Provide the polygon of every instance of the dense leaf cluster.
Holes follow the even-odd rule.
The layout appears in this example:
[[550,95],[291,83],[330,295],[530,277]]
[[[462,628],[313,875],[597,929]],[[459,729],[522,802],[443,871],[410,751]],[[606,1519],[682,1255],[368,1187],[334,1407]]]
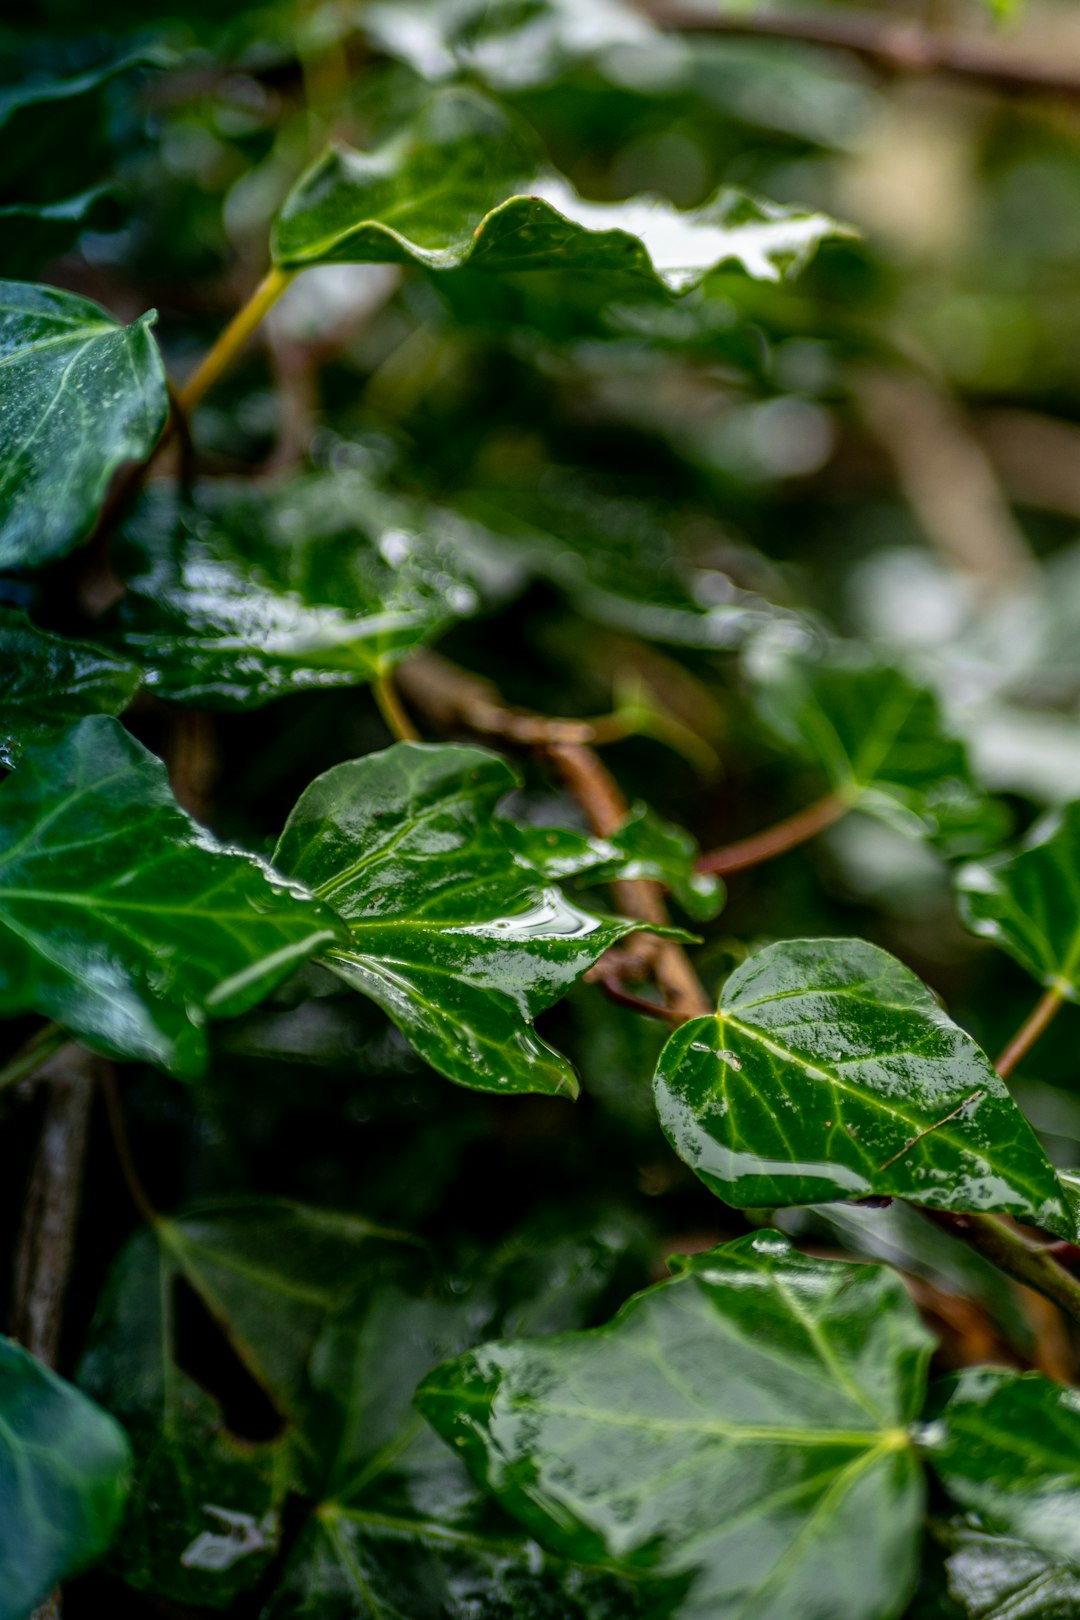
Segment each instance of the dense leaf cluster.
[[[61,1581],[69,1614],[216,1611],[283,1620],[1051,1620],[1080,1603],[1080,1415],[1066,1312],[1080,1321],[1080,1131],[1063,1090],[1009,1079],[1064,1002],[1080,1000],[1080,675],[1055,652],[1076,629],[1075,553],[1049,529],[1030,551],[947,390],[1004,388],[992,314],[980,306],[986,374],[955,344],[934,361],[898,270],[842,222],[844,194],[825,180],[888,115],[887,92],[843,60],[675,38],[618,0],[413,0],[400,4],[144,9],[49,2],[48,29],[13,25],[0,125],[0,1009],[11,1034],[0,1077],[13,1337],[0,1339],[0,1620],[25,1620]],[[87,1079],[101,1090],[70,1286],[71,1225],[35,1275],[33,1233],[79,1185],[84,1148],[38,1117]],[[986,533],[968,551],[911,400],[952,447],[944,483],[975,465]],[[879,422],[906,501],[860,490],[866,421]],[[1048,395],[1055,320],[1035,293],[1027,364]],[[1063,166],[1070,135],[1032,122],[1023,137]]]

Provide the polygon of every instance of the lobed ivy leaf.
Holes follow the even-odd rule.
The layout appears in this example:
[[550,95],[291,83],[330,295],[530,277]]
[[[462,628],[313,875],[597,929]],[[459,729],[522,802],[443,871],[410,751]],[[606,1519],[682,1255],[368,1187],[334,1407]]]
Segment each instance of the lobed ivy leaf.
[[0,765],[13,767],[23,747],[91,712],[117,714],[128,706],[142,678],[138,668],[99,646],[61,638],[37,628],[18,610],[0,608],[0,684],[4,700],[0,718]]
[[682,1620],[772,1620],[813,1613],[839,1620],[890,1620],[901,1613],[914,1585],[924,1486],[908,1428],[920,1407],[930,1342],[898,1278],[878,1267],[856,1267],[801,1257],[778,1234],[759,1234],[680,1262],[679,1275],[632,1298],[607,1327],[545,1340],[492,1342],[437,1369],[419,1387],[416,1404],[479,1481],[553,1553],[681,1581],[689,1586],[676,1611]]
[[947,1015],[918,978],[884,950],[860,940],[791,940],[772,945],[752,956],[726,981],[716,1015],[693,1019],[674,1032],[661,1055],[654,1084],[661,1124],[676,1151],[714,1192],[736,1207],[810,1204],[875,1196],[901,1197],[928,1208],[958,1211],[1002,1211],[1067,1237],[1073,1228],[1068,1200],[1045,1153],[985,1054]]
[[745,666],[760,717],[786,745],[796,748],[822,768],[833,789],[848,805],[883,819],[903,832],[926,837],[947,855],[975,853],[1001,839],[1003,814],[972,776],[964,746],[944,729],[936,696],[897,667],[879,661],[861,648],[836,646],[817,651],[796,647],[786,635],[764,635],[751,644]]
[[24,1620],[55,1584],[101,1558],[117,1532],[129,1486],[131,1452],[123,1432],[113,1419],[12,1340],[0,1338],[0,1620]]
[[205,1020],[247,1010],[301,962],[343,934],[339,920],[302,888],[281,878],[254,856],[219,844],[180,809],[172,796],[164,766],[110,718],[89,715],[51,742],[26,751],[19,769],[0,789],[0,1011],[10,1015],[35,1011],[55,1019],[92,1046],[119,1056],[150,1058],[186,1075],[199,1072],[205,1060]]
[[480,598],[456,556],[449,537],[437,541],[418,531],[406,507],[375,494],[367,480],[348,470],[297,477],[273,493],[252,492],[250,484],[219,485],[193,503],[182,503],[166,492],[146,498],[124,533],[119,561],[130,577],[116,622],[119,645],[145,667],[148,687],[171,700],[232,708],[255,706],[290,691],[364,683],[385,673],[411,650],[478,608]]
[[695,864],[700,852],[696,841],[683,829],[663,819],[641,801],[633,806],[622,826],[607,839],[593,838],[567,829],[542,827],[531,823],[505,821],[502,825],[504,839],[516,853],[547,878],[557,880],[576,875],[591,883],[644,879],[664,884],[689,917],[701,922],[714,918],[722,907],[726,893],[720,880],[696,870]]
[[717,265],[733,262],[754,278],[776,281],[800,269],[820,241],[843,232],[827,216],[785,208],[725,187],[698,209],[682,213],[659,197],[639,197],[616,204],[582,200],[563,177],[546,168],[533,133],[494,103],[475,93],[454,89],[432,96],[412,127],[386,145],[365,154],[334,144],[317,160],[283,204],[272,231],[272,256],[287,271],[327,262],[410,262],[438,272],[468,268],[495,273],[552,268],[642,278],[658,291],[683,292],[696,285]]
[[940,1384],[930,1405],[921,1437],[923,1449],[951,1499],[983,1528],[1016,1537],[1061,1562],[1080,1563],[1080,1405],[1076,1391],[1056,1384],[1038,1373],[1019,1374],[999,1367],[970,1367]]
[[[644,1595],[654,1596],[651,1582],[623,1582],[609,1571],[581,1566],[547,1555],[474,1486],[460,1461],[442,1445],[411,1404],[416,1385],[437,1363],[472,1344],[493,1325],[491,1288],[461,1289],[457,1297],[419,1296],[389,1284],[363,1295],[329,1319],[315,1347],[310,1372],[314,1398],[308,1435],[322,1467],[321,1503],[302,1532],[264,1615],[264,1620],[311,1620],[332,1613],[336,1620],[469,1620],[470,1616],[503,1613],[527,1615],[538,1620],[645,1620],[667,1610],[644,1606]],[[532,1250],[533,1266],[545,1258]]]
[[7,280],[0,283],[0,568],[36,566],[63,554],[88,536],[115,471],[126,462],[146,458],[164,428],[168,407],[164,368],[150,329],[155,317],[152,311],[126,327],[91,301],[44,286]]
[[960,909],[964,922],[975,934],[991,940],[1021,964],[1041,984],[1070,1000],[1080,1000],[1080,803],[1074,801],[1040,821],[1019,850],[965,866],[958,875],[957,884]]
[[[264,1574],[277,1552],[285,1497],[293,1478],[295,1433],[288,1423],[298,1412],[308,1358],[324,1320],[363,1280],[396,1260],[401,1244],[365,1221],[284,1202],[254,1199],[206,1206],[136,1234],[111,1270],[79,1372],[79,1383],[121,1419],[135,1447],[135,1474],[130,1506],[112,1561],[129,1585],[179,1603],[225,1608]],[[262,1427],[257,1438],[231,1433],[220,1401],[187,1372],[181,1353],[191,1306],[183,1290],[191,1291],[215,1320],[233,1352],[277,1409],[268,1416],[248,1399],[243,1412],[256,1411]],[[213,1364],[228,1367],[219,1350]]]
[[1080,1610],[1080,1566],[1057,1562],[1021,1540],[963,1528],[951,1536],[952,1549],[947,1562],[949,1592],[970,1620],[1072,1620]]
[[404,743],[331,769],[308,787],[290,816],[273,859],[345,918],[350,943],[329,948],[322,959],[344,981],[379,1003],[430,1065],[459,1084],[491,1091],[577,1092],[577,1082],[569,1062],[534,1033],[533,1023],[606,949],[642,924],[624,919],[596,917],[580,909],[507,845],[494,810],[519,781],[506,761],[481,749]]

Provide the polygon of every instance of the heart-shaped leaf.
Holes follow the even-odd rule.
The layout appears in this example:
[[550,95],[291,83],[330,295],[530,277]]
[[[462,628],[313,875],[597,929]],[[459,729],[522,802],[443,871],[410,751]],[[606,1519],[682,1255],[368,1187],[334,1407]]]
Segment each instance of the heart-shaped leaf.
[[0,765],[13,766],[23,747],[89,713],[117,714],[128,706],[141,679],[138,668],[100,647],[55,636],[36,628],[21,612],[0,608],[0,688],[3,692],[3,708],[0,714]]
[[897,1196],[932,1209],[1005,1212],[1066,1236],[1073,1231],[1067,1201],[1052,1166],[985,1054],[948,1016],[916,976],[880,948],[858,940],[791,940],[771,946],[752,956],[726,981],[716,1016],[695,1018],[677,1030],[661,1054],[654,1087],[662,1126],[677,1152],[712,1190],[735,1207],[805,1204],[874,1196]]
[[455,89],[434,95],[413,126],[386,146],[365,154],[337,144],[327,149],[286,200],[274,226],[272,250],[275,263],[287,270],[324,262],[411,262],[439,272],[468,267],[493,272],[551,269],[643,278],[659,290],[682,292],[696,285],[717,265],[735,263],[751,276],[774,281],[799,269],[820,241],[842,230],[829,218],[760,201],[725,188],[696,210],[682,213],[658,197],[638,197],[618,204],[583,201],[563,177],[545,168],[533,135],[497,105],[473,93]]
[[1040,983],[1070,1000],[1080,1000],[1080,802],[1073,802],[1040,821],[1019,851],[966,865],[957,876],[961,915],[973,932],[994,942],[1027,969]]
[[[360,1283],[393,1262],[403,1247],[365,1221],[283,1202],[251,1200],[204,1207],[140,1233],[125,1248],[110,1274],[79,1374],[80,1384],[120,1418],[132,1439],[136,1464],[131,1503],[113,1561],[127,1583],[178,1603],[226,1607],[264,1573],[278,1547],[281,1510],[292,1474],[293,1431],[286,1425],[300,1407],[309,1353],[324,1321]],[[211,1364],[225,1371],[234,1406],[258,1432],[238,1436],[230,1431],[221,1403],[187,1372],[180,1355],[184,1343],[199,1343],[199,1324],[192,1330],[192,1293],[211,1316],[262,1395],[247,1389],[239,1367],[229,1373],[223,1344]]]
[[559,998],[603,952],[641,923],[591,915],[573,904],[506,845],[494,810],[518,780],[504,760],[482,749],[406,744],[331,769],[309,787],[291,814],[274,857],[276,866],[296,877],[346,919],[351,942],[325,952],[326,966],[379,1004],[432,1066],[460,1084],[492,1091],[577,1092],[577,1081],[567,1060],[534,1033],[534,1017]]
[[682,1620],[784,1620],[811,1612],[837,1620],[888,1620],[901,1613],[913,1586],[924,1487],[907,1426],[920,1410],[930,1341],[896,1276],[878,1268],[849,1266],[801,1257],[778,1234],[761,1234],[694,1256],[675,1278],[634,1297],[606,1327],[544,1340],[492,1342],[436,1370],[417,1390],[418,1407],[479,1480],[549,1549],[561,1555],[686,1581],[689,1588],[677,1611]]
[[0,1338],[0,1620],[24,1620],[57,1582],[102,1557],[120,1524],[130,1480],[131,1451],[123,1432],[111,1417],[12,1341]]
[[172,700],[234,708],[256,705],[293,690],[360,684],[386,672],[408,652],[478,606],[479,598],[456,557],[449,537],[434,540],[419,531],[407,507],[380,496],[355,472],[302,476],[273,492],[252,493],[250,484],[217,487],[194,504],[178,503],[169,493],[147,498],[125,532],[121,558],[131,576],[118,616],[120,645],[145,667],[150,689]]
[[0,282],[0,568],[38,565],[71,549],[89,534],[114,473],[125,462],[146,458],[164,427],[168,407],[164,367],[149,329],[155,318],[152,312],[125,327],[93,302],[55,289],[21,282]]
[[299,886],[280,878],[254,856],[218,844],[175,804],[163,765],[110,718],[89,715],[54,741],[27,751],[18,770],[0,789],[0,1010],[8,1014],[38,1011],[63,1024],[92,1045],[117,1055],[150,1058],[183,1073],[198,1073],[205,1059],[205,1018],[245,1011],[310,955],[342,934],[340,921]]
[[1075,1390],[1061,1386],[1037,1373],[1022,1374],[996,1367],[971,1367],[941,1384],[928,1411],[920,1442],[950,1497],[985,1528],[1013,1536],[1063,1562],[1080,1563],[1080,1403]]
[[815,651],[796,647],[787,633],[762,636],[752,643],[745,664],[760,716],[782,741],[818,763],[836,793],[852,807],[880,817],[905,832],[928,838],[947,855],[978,852],[1001,837],[1002,813],[972,777],[964,746],[944,729],[936,696],[895,667],[878,661],[861,648],[836,646]]

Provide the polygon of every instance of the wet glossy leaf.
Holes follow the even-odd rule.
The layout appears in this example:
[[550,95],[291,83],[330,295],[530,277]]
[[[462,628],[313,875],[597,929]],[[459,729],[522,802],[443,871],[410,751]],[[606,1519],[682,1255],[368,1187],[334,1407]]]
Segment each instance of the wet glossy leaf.
[[147,457],[163,428],[167,413],[166,383],[161,358],[150,332],[153,312],[125,327],[93,302],[55,289],[18,282],[0,282],[0,568],[38,565],[71,549],[90,532],[114,473],[123,463]]
[[58,1581],[97,1561],[106,1551],[119,1525],[129,1484],[131,1457],[127,1440],[114,1420],[11,1340],[0,1338],[0,1620],[23,1620]]
[[0,608],[0,689],[3,693],[3,706],[0,712],[0,765],[13,766],[23,747],[89,713],[118,713],[128,706],[142,677],[136,667],[99,646],[68,640],[38,629],[19,611]]
[[763,720],[784,743],[796,748],[820,766],[835,792],[854,807],[884,819],[905,832],[928,838],[947,855],[977,852],[1000,837],[1003,827],[1002,814],[972,777],[963,745],[945,731],[936,697],[897,668],[878,661],[863,648],[837,646],[819,653],[796,649],[786,636],[762,637],[751,646],[746,663],[752,693]]
[[[281,1508],[293,1473],[293,1436],[285,1424],[299,1406],[308,1357],[324,1319],[379,1265],[391,1263],[399,1246],[363,1220],[277,1202],[254,1200],[206,1207],[139,1233],[124,1250],[109,1277],[80,1371],[80,1383],[124,1423],[136,1451],[135,1477],[129,1511],[112,1560],[131,1586],[186,1603],[226,1607],[264,1573],[278,1547]],[[184,1289],[194,1291],[249,1374],[266,1393],[261,1406],[248,1396],[241,1413],[259,1426],[257,1439],[231,1433],[220,1402],[186,1370],[182,1353],[190,1307]],[[228,1374],[222,1346],[207,1363]]]
[[977,934],[989,939],[1022,964],[1043,986],[1055,988],[1070,1001],[1080,999],[1080,803],[1070,804],[1041,821],[1018,851],[965,866],[958,876],[958,894],[963,921]]
[[1074,1390],[1055,1384],[1038,1373],[1019,1374],[1000,1367],[971,1367],[939,1386],[920,1440],[948,1495],[984,1528],[1017,1537],[1058,1560],[1080,1562],[1080,1403]]
[[948,1560],[949,1590],[969,1620],[1074,1620],[1080,1609],[1080,1567],[1055,1561],[1023,1541],[961,1528],[953,1537],[953,1547]]
[[824,216],[781,207],[730,189],[721,190],[699,209],[682,213],[658,197],[640,197],[621,203],[593,203],[580,198],[564,178],[546,169],[532,133],[492,102],[456,89],[435,95],[412,128],[388,145],[367,154],[333,145],[304,176],[284,204],[275,225],[272,246],[275,263],[289,269],[326,262],[410,262],[438,272],[468,267],[493,272],[557,268],[567,271],[644,278],[659,290],[686,291],[719,264],[735,263],[753,277],[774,281],[799,269],[819,243],[840,229]]
[[662,1126],[677,1152],[715,1193],[738,1208],[801,1204],[894,1195],[933,1209],[1006,1211],[1049,1230],[1069,1234],[1071,1218],[1064,1193],[1049,1160],[985,1054],[947,1015],[918,978],[882,949],[859,940],[793,940],[766,947],[735,971],[724,986],[717,1015],[693,1019],[675,1032],[661,1055],[654,1086]]
[[0,790],[0,1009],[9,1014],[36,1011],[53,1018],[96,1047],[117,1055],[147,1057],[183,1073],[199,1072],[205,1057],[205,1019],[247,1010],[305,959],[342,933],[338,920],[300,887],[279,877],[252,855],[220,845],[181,810],[172,796],[164,766],[112,719],[90,715],[52,741],[26,751],[18,770]]
[[719,881],[694,869],[700,848],[685,830],[663,820],[643,802],[634,806],[623,825],[608,839],[591,838],[563,828],[546,828],[523,822],[505,822],[503,829],[507,843],[525,860],[546,877],[557,880],[577,875],[592,883],[605,883],[621,879],[646,879],[664,884],[687,914],[696,920],[710,920],[722,909],[725,890]]
[[546,1547],[567,1556],[610,1561],[613,1568],[684,1578],[691,1586],[677,1613],[709,1620],[772,1620],[816,1612],[833,1620],[887,1620],[901,1612],[913,1586],[923,1493],[919,1467],[906,1428],[919,1409],[930,1342],[896,1277],[878,1268],[847,1266],[800,1257],[777,1235],[763,1233],[689,1259],[675,1278],[633,1298],[607,1327],[548,1340],[493,1342],[438,1369],[418,1389],[417,1405],[475,1475]]
[[333,907],[347,922],[351,944],[326,951],[324,961],[340,978],[380,1004],[426,1060],[451,1079],[477,1089],[576,1093],[577,1083],[568,1061],[535,1034],[535,1015],[558,999],[608,947],[638,926],[624,919],[600,918],[579,909],[507,846],[493,812],[518,779],[503,759],[480,749],[400,744],[386,751],[335,767],[310,786],[291,813],[274,861]]
[[355,472],[300,476],[274,492],[252,492],[250,484],[216,487],[195,505],[178,503],[167,493],[146,500],[125,533],[122,557],[130,577],[118,618],[119,645],[146,667],[148,686],[162,696],[178,701],[245,708],[294,690],[360,684],[386,672],[408,652],[477,608],[480,598],[456,557],[450,533],[436,539],[418,531],[409,508],[380,496]]
[[[653,1582],[629,1582],[548,1556],[474,1486],[463,1466],[416,1413],[411,1401],[418,1381],[435,1365],[504,1325],[509,1315],[542,1331],[551,1310],[562,1325],[580,1322],[592,1303],[607,1291],[621,1259],[626,1237],[607,1221],[594,1238],[554,1243],[536,1227],[524,1233],[475,1278],[455,1278],[455,1296],[416,1295],[392,1285],[361,1295],[327,1321],[310,1361],[313,1398],[306,1433],[320,1473],[322,1502],[299,1540],[265,1616],[273,1620],[468,1620],[475,1615],[519,1614],[533,1620],[652,1620],[669,1612]],[[533,1295],[549,1293],[548,1311],[535,1312]]]
[[591,0],[584,6],[577,0],[545,0],[525,7],[509,0],[398,0],[389,4],[380,2],[367,6],[361,23],[368,38],[380,49],[403,60],[429,80],[440,81],[466,73],[508,90],[544,83],[581,58],[593,58],[617,45],[664,51],[664,41],[643,17],[617,0]]

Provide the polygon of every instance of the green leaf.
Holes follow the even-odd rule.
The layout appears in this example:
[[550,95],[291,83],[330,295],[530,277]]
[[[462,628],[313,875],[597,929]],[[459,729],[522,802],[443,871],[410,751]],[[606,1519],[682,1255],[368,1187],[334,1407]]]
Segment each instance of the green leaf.
[[112,719],[90,715],[52,742],[27,751],[16,774],[0,787],[0,1011],[11,1014],[35,1011],[57,1020],[93,1046],[120,1056],[151,1058],[181,1073],[198,1073],[205,1059],[205,1019],[245,1011],[305,959],[341,934],[340,922],[298,885],[280,878],[254,856],[219,844],[180,809],[172,796],[164,766]]
[[28,279],[43,265],[61,254],[87,229],[107,229],[115,220],[117,210],[113,187],[99,184],[57,202],[40,203],[18,202],[0,206],[0,274],[9,279]]
[[[135,1235],[111,1271],[79,1373],[80,1384],[120,1418],[132,1439],[136,1463],[131,1503],[113,1561],[129,1585],[181,1603],[226,1607],[264,1573],[277,1550],[281,1511],[293,1471],[294,1434],[285,1424],[298,1411],[308,1357],[323,1322],[374,1269],[392,1263],[401,1246],[363,1220],[265,1199],[207,1206]],[[183,1325],[191,1310],[182,1289],[193,1290],[251,1377],[269,1394],[278,1412],[256,1440],[229,1431],[221,1403],[186,1371],[179,1356]],[[211,1364],[223,1368],[220,1350]]]
[[434,540],[418,530],[417,516],[402,504],[377,495],[360,474],[346,470],[299,477],[273,492],[252,492],[250,484],[218,486],[189,506],[164,493],[146,499],[124,533],[121,563],[131,575],[117,619],[120,645],[147,668],[147,685],[160,696],[179,701],[233,708],[257,705],[290,691],[360,684],[384,674],[407,653],[478,607],[478,596],[456,557],[450,535]]
[[919,1441],[951,1499],[985,1528],[1021,1539],[1059,1561],[1080,1562],[1080,1412],[1075,1391],[1056,1384],[1038,1373],[1019,1374],[999,1367],[969,1367],[937,1388]]
[[474,1474],[549,1549],[568,1557],[608,1561],[613,1569],[687,1578],[691,1589],[677,1611],[683,1620],[773,1620],[814,1613],[836,1620],[889,1620],[901,1612],[914,1584],[923,1487],[907,1427],[920,1408],[930,1342],[898,1278],[876,1267],[855,1267],[801,1257],[779,1235],[762,1233],[691,1258],[676,1278],[638,1295],[605,1328],[546,1340],[493,1342],[438,1369],[419,1387],[416,1404]]
[[153,311],[125,327],[91,301],[41,285],[0,281],[0,568],[35,566],[65,553],[88,536],[114,473],[123,463],[148,456],[164,426],[168,408],[164,367],[150,331]]
[[502,824],[503,836],[514,852],[547,877],[555,880],[578,875],[593,883],[642,879],[663,883],[689,917],[703,922],[716,916],[722,907],[726,891],[718,879],[694,870],[700,847],[685,830],[664,820],[642,802],[634,805],[622,826],[607,839],[589,837],[569,830],[508,821]]
[[21,612],[0,607],[0,682],[5,700],[0,719],[0,764],[13,767],[23,747],[89,713],[117,714],[128,706],[141,679],[138,668],[100,647],[55,636],[37,628]]
[[949,1017],[917,977],[882,949],[859,940],[793,940],[758,951],[725,984],[716,1015],[692,1019],[669,1038],[656,1071],[655,1094],[662,1126],[677,1152],[715,1193],[737,1207],[807,1204],[874,1196],[897,1196],[932,1209],[1006,1212],[1065,1236],[1072,1232],[1067,1200],[1049,1160],[985,1054]]
[[325,262],[410,262],[438,272],[468,267],[496,273],[557,267],[573,274],[595,272],[643,278],[659,291],[686,292],[718,265],[733,262],[753,277],[775,281],[800,269],[819,242],[842,229],[824,216],[776,206],[726,187],[697,210],[682,213],[658,197],[638,197],[618,204],[583,201],[563,177],[546,169],[534,136],[497,105],[473,93],[454,89],[434,96],[409,131],[368,154],[335,144],[320,157],[286,200],[275,223],[271,248],[275,263],[288,270]]
[[311,1358],[312,1403],[305,1433],[318,1463],[322,1501],[301,1535],[264,1617],[270,1620],[441,1620],[512,1613],[541,1620],[658,1620],[654,1582],[623,1582],[608,1571],[584,1568],[547,1555],[473,1485],[459,1459],[442,1444],[411,1405],[416,1385],[435,1365],[504,1325],[508,1317],[538,1325],[550,1312],[563,1323],[577,1323],[609,1285],[622,1257],[625,1235],[601,1219],[598,1234],[557,1242],[534,1226],[518,1235],[478,1277],[455,1277],[453,1296],[417,1295],[392,1284],[359,1295],[328,1320]]
[[297,878],[346,919],[351,944],[328,949],[323,959],[344,981],[379,1003],[430,1065],[460,1084],[484,1090],[577,1093],[577,1081],[567,1060],[534,1033],[534,1017],[559,998],[606,949],[642,924],[622,919],[596,917],[579,909],[507,846],[493,812],[519,780],[504,760],[481,749],[405,744],[330,769],[307,789],[290,816],[274,857],[276,865]]
[[970,1620],[1074,1620],[1080,1609],[1080,1567],[1054,1561],[1023,1541],[962,1528],[952,1536],[953,1549],[947,1561],[949,1590]]
[[1018,851],[964,866],[957,878],[960,911],[966,925],[977,935],[991,940],[1021,964],[1039,983],[1073,1001],[1080,1000],[1080,803],[1074,801],[1039,822]]
[[0,1338],[0,1620],[24,1620],[57,1582],[97,1561],[106,1551],[118,1527],[128,1489],[131,1463],[130,1449],[122,1430],[109,1416],[11,1340]]
[[850,805],[884,820],[906,833],[928,838],[947,855],[976,853],[1001,837],[1002,813],[972,777],[964,746],[944,729],[936,696],[896,667],[879,661],[862,648],[837,645],[815,652],[793,645],[788,634],[759,637],[751,646],[745,666],[759,714],[780,740],[819,764],[835,792]]
[[470,73],[493,86],[514,90],[547,82],[581,59],[593,59],[613,47],[639,47],[656,52],[664,49],[664,40],[644,17],[615,0],[593,0],[585,7],[576,0],[541,0],[523,7],[516,0],[378,0],[365,8],[361,22],[365,34],[379,49],[402,60],[427,79],[437,81]]

